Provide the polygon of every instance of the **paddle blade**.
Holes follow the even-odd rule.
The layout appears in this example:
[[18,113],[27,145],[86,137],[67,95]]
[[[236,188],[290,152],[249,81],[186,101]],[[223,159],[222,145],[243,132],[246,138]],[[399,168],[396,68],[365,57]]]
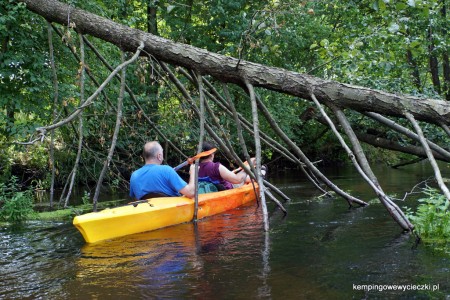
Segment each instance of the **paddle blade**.
[[208,156],[217,151],[217,148],[213,148],[207,151],[202,152],[191,158],[192,159],[194,160],[199,159],[199,158]]
[[182,168],[188,164],[191,164],[197,159],[208,156],[217,151],[217,148],[214,148],[207,151],[202,152],[198,154],[193,157],[186,159],[188,160],[179,165],[173,168],[176,171]]

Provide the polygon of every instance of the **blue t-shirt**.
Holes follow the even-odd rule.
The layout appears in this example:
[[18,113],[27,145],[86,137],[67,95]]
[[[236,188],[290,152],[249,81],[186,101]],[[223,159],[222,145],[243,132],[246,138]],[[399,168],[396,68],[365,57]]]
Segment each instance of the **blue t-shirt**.
[[179,191],[184,188],[187,184],[176,172],[173,168],[167,165],[163,165],[147,164],[132,173],[130,180],[130,197],[140,199],[148,193],[163,193],[172,196],[180,196]]

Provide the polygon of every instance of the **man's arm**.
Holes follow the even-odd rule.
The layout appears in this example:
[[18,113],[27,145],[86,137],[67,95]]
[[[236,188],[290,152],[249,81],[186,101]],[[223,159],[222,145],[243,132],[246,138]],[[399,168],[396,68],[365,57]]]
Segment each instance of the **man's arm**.
[[193,163],[190,167],[189,175],[190,173],[189,183],[178,192],[189,198],[193,198],[195,195],[195,166]]

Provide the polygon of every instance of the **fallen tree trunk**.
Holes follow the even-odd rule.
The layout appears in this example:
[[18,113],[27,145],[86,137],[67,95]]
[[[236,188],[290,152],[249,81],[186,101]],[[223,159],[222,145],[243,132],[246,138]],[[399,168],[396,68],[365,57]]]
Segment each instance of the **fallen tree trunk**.
[[254,87],[261,87],[312,101],[311,96],[312,91],[320,103],[328,101],[342,108],[350,108],[357,111],[369,111],[392,116],[404,117],[403,113],[406,109],[418,120],[430,123],[450,125],[450,102],[433,99],[425,99],[409,96],[398,95],[362,87],[325,80],[307,75],[254,63],[214,53],[189,45],[178,43],[135,29],[114,22],[110,20],[73,7],[55,0],[17,0],[27,4],[28,9],[44,17],[50,22],[54,22],[64,25],[74,27],[78,32],[91,35],[118,46],[123,50],[134,52],[139,46],[140,41],[144,41],[144,52],[148,53],[162,61],[192,69],[201,74],[207,74],[217,78],[221,81],[234,83],[244,86],[245,78]]

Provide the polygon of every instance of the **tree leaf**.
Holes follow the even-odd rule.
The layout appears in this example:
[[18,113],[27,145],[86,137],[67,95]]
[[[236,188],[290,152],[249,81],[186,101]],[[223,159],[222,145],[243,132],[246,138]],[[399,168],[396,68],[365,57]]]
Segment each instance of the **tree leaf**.
[[398,32],[400,27],[397,23],[391,23],[388,29],[389,32],[394,33]]
[[169,13],[170,14],[172,10],[176,8],[176,6],[174,5],[169,5],[167,8],[167,13]]

